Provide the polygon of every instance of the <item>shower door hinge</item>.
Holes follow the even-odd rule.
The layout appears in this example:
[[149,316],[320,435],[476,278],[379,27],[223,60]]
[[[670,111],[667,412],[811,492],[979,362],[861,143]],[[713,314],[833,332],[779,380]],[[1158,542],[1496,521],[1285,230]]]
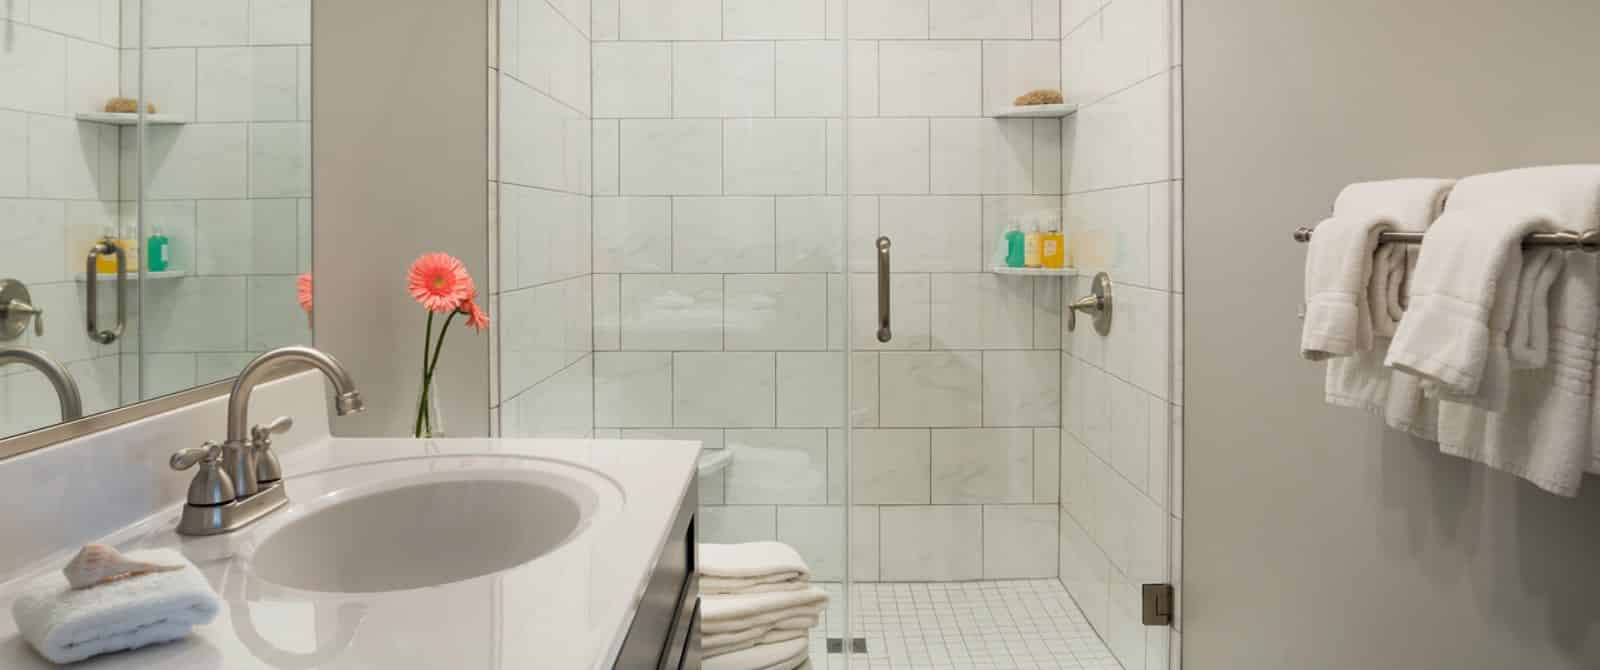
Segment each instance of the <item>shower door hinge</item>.
[[1174,606],[1174,587],[1170,584],[1143,584],[1142,589],[1142,621],[1145,626],[1168,626],[1172,624]]

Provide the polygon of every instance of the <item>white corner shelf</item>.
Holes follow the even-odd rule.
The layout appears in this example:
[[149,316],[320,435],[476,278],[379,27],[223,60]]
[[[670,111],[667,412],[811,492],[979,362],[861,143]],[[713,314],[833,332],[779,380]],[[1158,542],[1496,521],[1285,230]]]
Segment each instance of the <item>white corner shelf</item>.
[[[186,277],[190,274],[182,270],[167,270],[156,272],[146,271],[142,275],[136,271],[127,271],[127,277],[129,281],[174,279]],[[117,277],[116,273],[96,273],[96,280],[100,282],[114,282]],[[74,275],[75,279],[78,283],[86,283],[85,276],[80,272]]]
[[[103,123],[121,126],[130,126],[138,124],[138,114],[130,113],[86,112],[77,114],[76,118],[80,121]],[[187,119],[179,115],[167,114],[146,114],[146,125],[182,125],[188,123]]]
[[1005,119],[1038,118],[1062,118],[1073,114],[1077,109],[1077,105],[1071,104],[1046,104],[1044,105],[1014,106],[994,114],[992,118]]
[[990,266],[989,271],[994,274],[1001,275],[1026,276],[1069,277],[1077,276],[1080,272],[1075,268],[1041,268],[1013,267],[1000,265]]

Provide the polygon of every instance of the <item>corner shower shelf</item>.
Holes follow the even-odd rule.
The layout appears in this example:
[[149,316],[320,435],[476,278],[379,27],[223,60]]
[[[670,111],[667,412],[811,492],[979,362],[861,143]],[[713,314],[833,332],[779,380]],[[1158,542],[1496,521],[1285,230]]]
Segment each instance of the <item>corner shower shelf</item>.
[[[129,281],[174,279],[186,277],[189,273],[182,270],[167,270],[158,272],[146,271],[142,274],[130,271],[126,274]],[[96,273],[96,280],[100,282],[115,282],[117,275],[113,273]],[[86,279],[82,273],[78,273],[74,276],[78,283],[85,283]]]
[[1013,267],[996,265],[989,268],[990,273],[1001,275],[1032,276],[1065,277],[1077,276],[1080,272],[1075,268],[1041,268]]
[[[130,126],[138,124],[138,114],[132,113],[89,112],[76,114],[76,118],[80,121],[103,123],[121,126]],[[182,116],[170,114],[146,114],[146,125],[182,125],[189,121]]]
[[993,118],[1005,119],[1028,118],[1062,118],[1073,114],[1077,109],[1077,105],[1071,104],[1048,104],[1046,105],[1016,106],[994,113]]

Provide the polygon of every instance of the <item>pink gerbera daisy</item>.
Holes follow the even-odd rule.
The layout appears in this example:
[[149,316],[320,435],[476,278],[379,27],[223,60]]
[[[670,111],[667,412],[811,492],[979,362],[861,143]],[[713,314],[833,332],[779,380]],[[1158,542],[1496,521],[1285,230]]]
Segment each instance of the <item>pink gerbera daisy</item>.
[[310,314],[313,310],[313,279],[310,273],[300,275],[297,279],[297,297],[300,305],[306,313]]
[[460,308],[461,313],[467,316],[467,325],[477,331],[482,332],[490,326],[490,317],[476,302],[477,293],[474,289]]
[[431,253],[419,257],[410,268],[408,278],[408,288],[412,297],[427,310],[436,313],[447,313],[457,310],[474,291],[473,281],[461,261],[447,254]]

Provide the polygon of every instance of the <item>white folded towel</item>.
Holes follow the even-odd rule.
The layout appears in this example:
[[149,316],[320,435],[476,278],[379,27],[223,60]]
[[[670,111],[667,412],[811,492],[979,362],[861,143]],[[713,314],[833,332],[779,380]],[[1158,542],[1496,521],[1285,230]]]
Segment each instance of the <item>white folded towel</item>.
[[184,565],[181,570],[146,574],[80,590],[73,590],[60,572],[42,576],[25,585],[12,610],[19,632],[44,658],[56,663],[71,663],[102,654],[178,640],[188,635],[193,627],[211,622],[221,610],[221,602],[199,569],[174,550],[153,550],[128,553],[127,558],[163,565]]
[[739,544],[700,544],[698,548],[698,572],[707,578],[750,579],[763,580],[758,583],[770,583],[789,579],[806,580],[810,575],[809,568],[798,552],[788,545],[780,542],[765,541]]
[[[1400,232],[1424,232],[1442,212],[1455,180],[1438,178],[1406,178],[1352,184],[1343,189],[1336,199],[1333,209],[1333,217],[1363,220],[1381,220],[1388,230]],[[1371,276],[1367,286],[1367,304],[1374,334],[1380,337],[1392,337],[1404,312],[1406,280],[1418,257],[1418,247],[1414,245],[1379,245],[1373,255]]]
[[[1389,418],[1391,422],[1411,423],[1431,403],[1425,400],[1419,385],[1395,378],[1398,374],[1382,366],[1389,343],[1405,310],[1409,278],[1418,257],[1418,246],[1407,244],[1378,245],[1372,257],[1371,277],[1368,283],[1366,303],[1374,335],[1371,348],[1328,360],[1325,387],[1325,399],[1331,404],[1363,409]],[[1382,219],[1391,231],[1424,232],[1441,213],[1447,196],[1455,182],[1449,179],[1414,178],[1352,184],[1341,191],[1334,205],[1334,216],[1357,219]]]
[[805,637],[771,644],[758,645],[745,650],[705,659],[702,665],[703,670],[793,670],[805,662],[809,656],[807,651],[808,641]]
[[[1454,198],[1443,216],[1428,230],[1411,288],[1408,310],[1391,345],[1385,365],[1418,377],[1439,399],[1468,403],[1494,412],[1506,407],[1511,369],[1508,335],[1516,310],[1516,298],[1523,261],[1521,241],[1529,233],[1555,230],[1554,217],[1534,202],[1458,208]],[[1473,177],[1458,183],[1453,198],[1473,188]]]
[[1367,284],[1371,276],[1373,253],[1377,246],[1379,234],[1388,226],[1378,217],[1352,218],[1332,217],[1316,225],[1307,256],[1305,274],[1305,315],[1302,326],[1301,354],[1306,360],[1319,361],[1371,349],[1374,335],[1370,309],[1367,304]]
[[807,632],[819,624],[819,618],[815,616],[799,616],[777,621],[769,625],[752,627],[743,630],[713,634],[702,635],[702,648],[707,650],[727,647],[751,640],[759,640],[769,633],[778,632],[790,633],[797,632]]
[[1473,460],[1520,477],[1549,492],[1564,496],[1576,496],[1585,470],[1594,469],[1597,363],[1600,359],[1600,260],[1585,252],[1568,252],[1564,271],[1554,290],[1555,301],[1548,366],[1542,368],[1512,372],[1510,401],[1504,412],[1492,412],[1456,402],[1440,403],[1437,435],[1441,451]]
[[702,631],[707,634],[727,633],[758,627],[769,626],[777,622],[798,617],[815,617],[821,614],[828,600],[826,592],[814,586],[802,591],[775,592],[734,595],[702,596],[701,603]]
[[776,576],[772,578],[757,578],[747,579],[702,577],[700,584],[701,595],[722,595],[803,590],[808,587],[808,582],[799,581],[798,573],[784,573],[788,576]]
[[789,640],[808,637],[810,631],[802,629],[772,629],[768,630],[726,635],[740,635],[740,640],[719,640],[713,643],[713,638],[720,638],[725,636],[706,636],[702,642],[702,658],[710,658],[740,651],[760,645],[768,645]]

